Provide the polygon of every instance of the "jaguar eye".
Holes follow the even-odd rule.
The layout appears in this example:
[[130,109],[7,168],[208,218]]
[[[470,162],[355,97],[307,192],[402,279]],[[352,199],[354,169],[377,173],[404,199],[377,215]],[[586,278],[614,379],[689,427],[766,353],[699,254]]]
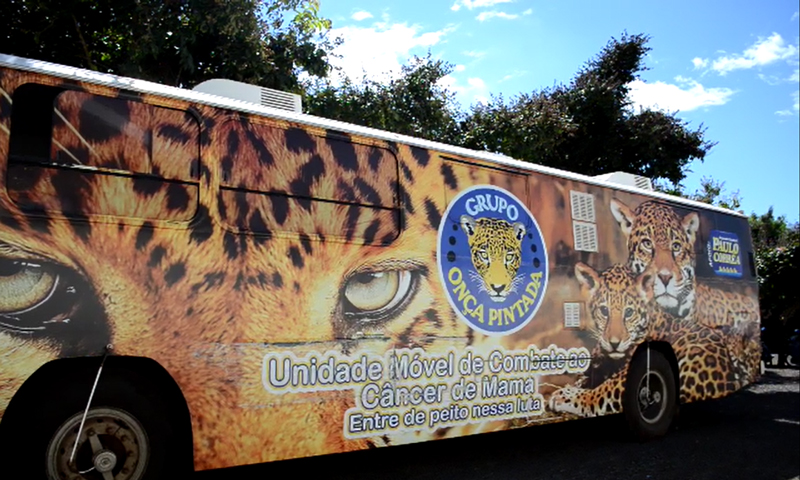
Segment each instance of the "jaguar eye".
[[[110,342],[110,331],[104,308],[83,276],[76,270],[57,263],[39,259],[32,255],[27,259],[0,257],[0,332],[31,338],[47,338],[52,341],[54,346],[60,346],[62,353],[67,356],[78,356],[96,352]],[[5,245],[0,241],[0,247]]]
[[489,258],[489,257],[488,253],[484,250],[479,250],[478,252],[480,256],[483,260],[488,260]]
[[608,317],[609,313],[609,311],[607,307],[605,306],[601,306],[599,309],[602,316],[604,317]]
[[404,270],[402,271],[388,271],[359,273],[351,277],[346,283],[344,290],[345,314],[351,317],[356,317],[360,320],[370,322],[385,319],[397,311],[413,293],[414,281],[414,274],[410,271]]
[[641,244],[645,249],[650,250],[652,249],[652,241],[648,239],[643,239]]
[[0,260],[0,314],[17,314],[32,310],[48,300],[58,285],[59,277],[49,272],[40,265],[22,261]]
[[624,317],[625,319],[629,319],[633,316],[634,310],[631,308],[629,307],[624,310]]
[[513,252],[509,252],[506,256],[506,261],[507,263],[511,263],[515,261],[516,256]]
[[681,245],[679,242],[674,242],[672,245],[672,250],[677,253],[677,252],[681,251],[682,246]]

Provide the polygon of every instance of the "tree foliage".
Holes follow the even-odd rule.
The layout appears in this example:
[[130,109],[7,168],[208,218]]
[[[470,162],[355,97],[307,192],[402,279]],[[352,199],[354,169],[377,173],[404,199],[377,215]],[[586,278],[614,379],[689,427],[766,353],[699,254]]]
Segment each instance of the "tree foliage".
[[521,94],[508,100],[495,95],[485,104],[475,104],[466,112],[461,111],[451,92],[444,87],[444,79],[452,70],[452,66],[441,61],[415,59],[399,78],[386,85],[367,79],[358,84],[346,80],[342,85],[327,84],[324,88],[311,90],[307,103],[314,114],[441,141],[469,148],[500,153],[525,161],[590,175],[622,170],[654,178],[664,178],[676,184],[683,179],[689,162],[696,159],[702,160],[713,144],[705,140],[703,127],[693,130],[673,114],[649,110],[634,112],[629,96],[631,83],[644,68],[643,61],[648,49],[645,35],[624,35],[619,39],[612,39],[597,57],[589,61],[569,84]]
[[789,225],[783,216],[775,218],[771,207],[768,212],[760,216],[754,214],[749,218],[756,252],[756,263],[758,274],[759,292],[764,340],[781,354],[787,340],[800,326],[800,291],[795,283],[800,273],[800,224]]
[[359,84],[346,77],[341,84],[335,84],[330,80],[314,85],[304,102],[309,113],[323,117],[335,119],[360,125],[433,140],[450,141],[456,137],[458,111],[455,103],[454,94],[441,85],[440,81],[452,72],[452,66],[441,60],[433,60],[429,54],[423,58],[415,56],[402,69],[400,76],[385,83],[364,76]]
[[4,28],[0,36],[0,52],[190,88],[208,78],[226,78],[286,90],[299,90],[298,74],[302,71],[315,76],[326,76],[329,67],[327,57],[330,44],[325,36],[330,22],[318,16],[319,0],[39,0],[7,0],[2,8]]
[[662,182],[654,182],[654,189],[668,194],[682,197],[696,201],[713,205],[743,213],[741,209],[741,198],[738,190],[729,194],[725,192],[725,182],[716,181],[711,177],[703,177],[700,182],[702,186],[693,193],[687,193],[683,184],[669,184]]
[[589,175],[595,175],[622,170],[656,179],[663,178],[676,183],[684,178],[687,165],[694,159],[702,160],[713,144],[705,140],[703,128],[692,130],[673,114],[650,110],[634,112],[630,98],[630,85],[644,69],[644,58],[649,50],[647,35],[624,35],[619,39],[611,39],[596,58],[590,60],[577,74],[570,84],[518,96],[507,103],[498,98],[484,106],[474,106],[464,124],[462,144],[469,147],[495,150],[516,158]]
[[768,211],[761,215],[751,214],[749,220],[754,246],[757,251],[764,251],[774,249],[784,249],[793,245],[800,243],[800,225],[796,224],[792,225],[788,223],[785,216],[775,217],[774,210],[771,206]]

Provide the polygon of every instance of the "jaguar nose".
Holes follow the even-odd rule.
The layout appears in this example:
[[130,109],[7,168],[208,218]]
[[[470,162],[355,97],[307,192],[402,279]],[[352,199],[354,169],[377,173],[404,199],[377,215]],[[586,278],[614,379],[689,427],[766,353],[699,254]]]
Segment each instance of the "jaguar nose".
[[667,286],[670,281],[673,277],[672,273],[659,273],[658,276],[664,286]]
[[499,285],[495,284],[491,284],[492,289],[499,295],[505,288],[505,284]]

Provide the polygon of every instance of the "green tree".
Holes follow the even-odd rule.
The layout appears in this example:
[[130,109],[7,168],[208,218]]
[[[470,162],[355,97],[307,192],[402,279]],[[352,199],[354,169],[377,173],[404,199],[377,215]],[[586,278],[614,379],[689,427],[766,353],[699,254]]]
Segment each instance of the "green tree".
[[759,287],[759,295],[764,339],[770,347],[778,353],[783,354],[787,339],[796,329],[800,328],[800,293],[795,282],[800,274],[800,223],[792,225],[787,222],[785,216],[775,217],[772,206],[768,211],[761,215],[751,214],[749,221],[754,245]]
[[313,76],[326,76],[328,71],[328,51],[332,45],[326,35],[331,23],[318,15],[319,0],[58,0],[8,0],[2,4],[0,18],[4,18],[4,28],[0,35],[0,52],[128,76],[189,88],[207,79],[221,77],[286,90],[300,90],[298,78],[301,71]]
[[741,198],[738,190],[729,194],[725,192],[725,182],[721,182],[709,177],[703,177],[700,182],[701,184],[700,188],[693,193],[687,193],[683,184],[669,184],[665,182],[654,182],[654,189],[668,194],[682,197],[696,201],[713,205],[743,213],[741,209]]
[[612,39],[597,58],[590,60],[569,85],[561,85],[518,95],[507,101],[501,96],[493,96],[488,103],[473,105],[468,112],[461,112],[452,93],[442,86],[441,79],[452,72],[452,65],[442,61],[416,58],[404,68],[400,77],[385,84],[365,78],[356,83],[349,79],[338,85],[331,83],[310,88],[306,105],[313,114],[368,126],[445,142],[474,149],[501,153],[517,159],[591,175],[621,170],[677,183],[684,179],[688,163],[696,159],[702,160],[713,144],[705,140],[703,128],[692,130],[674,115],[650,110],[634,112],[629,96],[630,84],[644,68],[643,59],[649,49],[645,35],[623,35],[621,39]]
[[440,60],[433,60],[430,54],[423,58],[415,56],[402,69],[399,76],[384,83],[363,76],[359,84],[346,77],[339,85],[329,80],[310,85],[309,92],[304,101],[305,108],[311,114],[402,134],[446,142],[456,138],[458,110],[453,93],[441,85],[440,80],[452,72],[452,65]]
[[800,227],[798,224],[792,225],[787,222],[786,217],[782,215],[778,217],[775,217],[773,207],[770,207],[766,213],[759,215],[752,213],[749,219],[750,226],[754,244],[757,251],[765,251],[773,249],[789,247],[800,242]]
[[644,70],[644,58],[649,50],[647,35],[624,35],[619,39],[612,39],[597,56],[583,67],[569,85],[560,85],[529,94],[522,94],[506,102],[499,96],[487,104],[474,106],[462,124],[460,144],[471,148],[492,150],[523,160],[589,175],[596,175],[621,170],[677,184],[684,178],[689,162],[702,159],[714,144],[705,140],[703,127],[693,130],[673,114],[650,110],[634,111],[630,97],[630,83],[638,78],[638,73]]

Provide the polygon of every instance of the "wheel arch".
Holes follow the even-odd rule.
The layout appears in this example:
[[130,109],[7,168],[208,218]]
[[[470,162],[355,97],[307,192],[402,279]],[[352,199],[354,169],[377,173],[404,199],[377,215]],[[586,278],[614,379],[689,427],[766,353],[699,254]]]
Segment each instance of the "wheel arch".
[[[58,388],[68,386],[85,391],[87,402],[98,370],[101,364],[101,356],[55,359],[38,368],[20,387],[12,398],[0,423],[0,441],[11,441],[6,438],[6,432],[13,431],[16,423],[20,422],[32,405],[41,405],[43,399],[58,399]],[[194,459],[193,438],[191,415],[188,404],[178,384],[165,368],[155,360],[147,357],[121,356],[110,355],[106,360],[97,386],[98,390],[103,388],[103,377],[110,375],[123,377],[137,385],[147,382],[163,401],[170,417],[175,419],[177,429],[181,432],[182,444],[187,449],[180,455],[193,464]]]

